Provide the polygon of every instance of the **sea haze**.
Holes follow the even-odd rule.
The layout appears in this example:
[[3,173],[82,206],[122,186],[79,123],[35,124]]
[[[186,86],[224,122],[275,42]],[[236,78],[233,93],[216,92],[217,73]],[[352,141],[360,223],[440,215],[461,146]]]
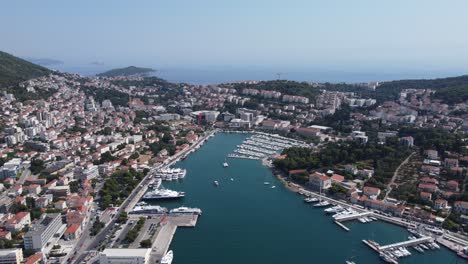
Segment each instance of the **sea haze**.
[[[350,71],[318,70],[287,70],[277,70],[265,68],[259,68],[255,67],[251,68],[207,67],[194,68],[174,67],[163,67],[143,65],[137,65],[135,66],[148,67],[158,70],[154,75],[172,82],[180,82],[203,85],[248,80],[271,80],[278,79],[278,73],[281,73],[280,78],[289,80],[315,82],[346,82],[350,83],[374,81],[386,81],[406,79],[416,79],[439,78],[467,74],[462,72],[448,71],[400,71],[382,72],[360,71],[356,72]],[[111,66],[102,63],[100,64],[92,63],[85,65],[72,65],[64,63],[65,64],[49,66],[51,69],[88,76],[95,75],[111,69],[125,67],[129,65]]]

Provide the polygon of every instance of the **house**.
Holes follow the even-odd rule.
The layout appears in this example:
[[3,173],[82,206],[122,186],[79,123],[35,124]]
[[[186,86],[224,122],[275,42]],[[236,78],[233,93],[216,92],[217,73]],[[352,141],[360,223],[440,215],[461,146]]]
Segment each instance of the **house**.
[[428,184],[420,183],[418,186],[418,190],[421,191],[427,192],[434,193],[438,191],[438,187],[436,185],[432,184]]
[[348,164],[349,165],[345,165],[345,172],[352,174],[352,175],[356,175],[358,172],[358,170],[356,166]]
[[427,201],[433,200],[432,199],[432,193],[422,191],[421,193],[420,191],[420,196],[422,200]]
[[428,177],[424,177],[422,178],[421,178],[420,182],[424,184],[429,184],[438,185],[439,183],[436,179]]
[[443,199],[436,199],[434,202],[434,209],[439,210],[443,210],[447,208],[448,207],[448,203],[447,200]]
[[44,197],[39,197],[41,198],[36,199],[35,203],[35,207],[38,208],[44,208],[48,206],[49,204],[49,199],[48,199]]
[[18,231],[24,228],[25,226],[29,226],[31,223],[30,213],[28,212],[18,212],[13,218],[9,219],[5,227],[6,227],[7,230],[13,232]]
[[426,150],[425,153],[426,153],[426,157],[429,159],[434,160],[438,159],[438,152],[435,150]]
[[468,202],[464,201],[457,201],[454,203],[454,207],[453,209],[457,212],[464,214],[467,214],[468,212]]
[[9,231],[0,231],[0,239],[12,240],[10,239],[12,239],[11,234],[11,232]]
[[36,195],[40,194],[41,190],[41,186],[38,184],[32,184],[28,186],[27,185],[26,190],[27,190],[29,194],[36,194]]
[[81,225],[77,224],[72,224],[65,230],[64,235],[64,239],[67,240],[73,240],[79,237],[81,233]]
[[39,252],[37,253],[36,253],[27,258],[25,263],[23,264],[41,264],[46,263],[45,261],[44,254]]
[[63,210],[67,208],[67,205],[65,201],[61,200],[62,201],[58,201],[54,203],[54,208],[56,209]]
[[325,190],[331,187],[331,181],[330,177],[326,176],[327,175],[320,173],[316,172],[310,175],[309,176],[309,184],[314,188],[318,190]]
[[414,145],[414,138],[411,136],[407,136],[409,137],[404,137],[400,138],[400,142],[404,145],[409,147],[413,147]]
[[427,165],[422,165],[421,167],[421,171],[430,175],[432,175],[436,176],[440,174],[440,168],[435,166]]
[[454,167],[458,167],[459,163],[458,165],[458,159],[448,158],[446,158],[444,162],[445,167],[451,168]]
[[374,170],[370,169],[363,169],[358,171],[358,175],[363,178],[371,178],[373,176],[374,172]]
[[365,186],[363,189],[363,194],[370,198],[375,199],[380,195],[381,191],[380,189],[375,187]]
[[340,183],[344,181],[345,179],[345,177],[341,175],[337,174],[333,174],[331,177],[331,181],[334,183]]
[[459,190],[459,183],[457,181],[451,180],[446,183],[446,185],[447,189],[451,191],[458,192]]

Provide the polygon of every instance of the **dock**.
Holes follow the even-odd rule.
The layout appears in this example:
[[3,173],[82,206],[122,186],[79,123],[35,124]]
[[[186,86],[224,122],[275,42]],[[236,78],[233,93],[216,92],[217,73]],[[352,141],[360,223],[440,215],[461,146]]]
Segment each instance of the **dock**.
[[349,215],[344,216],[335,218],[336,221],[339,222],[347,221],[356,219],[367,216],[372,215],[373,215],[373,213],[368,211],[366,212],[365,212]]
[[417,245],[423,243],[429,242],[433,242],[434,240],[433,238],[429,236],[425,236],[425,237],[418,238],[400,242],[395,243],[387,245],[381,246],[379,246],[379,251],[384,251],[389,250],[395,248],[411,246]]
[[335,225],[336,224],[342,228],[346,231],[348,231],[349,233],[350,229],[340,222],[339,221],[335,221]]

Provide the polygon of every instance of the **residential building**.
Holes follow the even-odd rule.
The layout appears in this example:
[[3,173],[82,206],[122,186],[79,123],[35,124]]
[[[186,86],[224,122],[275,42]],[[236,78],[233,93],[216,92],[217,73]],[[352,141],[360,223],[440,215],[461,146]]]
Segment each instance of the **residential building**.
[[24,243],[25,249],[30,249],[38,251],[42,250],[46,245],[47,243],[57,231],[61,228],[62,224],[61,214],[45,214],[41,216],[38,222],[33,225],[29,231],[25,234],[24,239]]
[[21,264],[23,261],[23,253],[21,248],[17,248],[13,249],[0,249],[0,263],[3,264]]
[[321,190],[325,190],[331,187],[331,178],[321,173],[316,172],[310,175],[309,176],[309,184],[314,188],[318,190],[321,189]]

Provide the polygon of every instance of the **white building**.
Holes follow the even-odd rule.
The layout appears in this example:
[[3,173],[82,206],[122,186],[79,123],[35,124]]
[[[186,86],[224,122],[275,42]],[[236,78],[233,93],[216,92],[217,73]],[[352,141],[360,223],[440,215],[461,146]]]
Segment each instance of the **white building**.
[[14,248],[16,249],[0,249],[0,263],[3,264],[19,264],[23,262],[23,254],[22,249],[18,248]]
[[144,249],[110,249],[108,248],[101,252],[99,258],[100,264],[145,264],[149,263],[150,254],[151,250],[150,248]]
[[61,214],[44,214],[37,223],[33,225],[29,231],[25,234],[24,239],[24,243],[25,249],[30,249],[40,251],[45,247],[47,243],[60,228],[62,224]]

